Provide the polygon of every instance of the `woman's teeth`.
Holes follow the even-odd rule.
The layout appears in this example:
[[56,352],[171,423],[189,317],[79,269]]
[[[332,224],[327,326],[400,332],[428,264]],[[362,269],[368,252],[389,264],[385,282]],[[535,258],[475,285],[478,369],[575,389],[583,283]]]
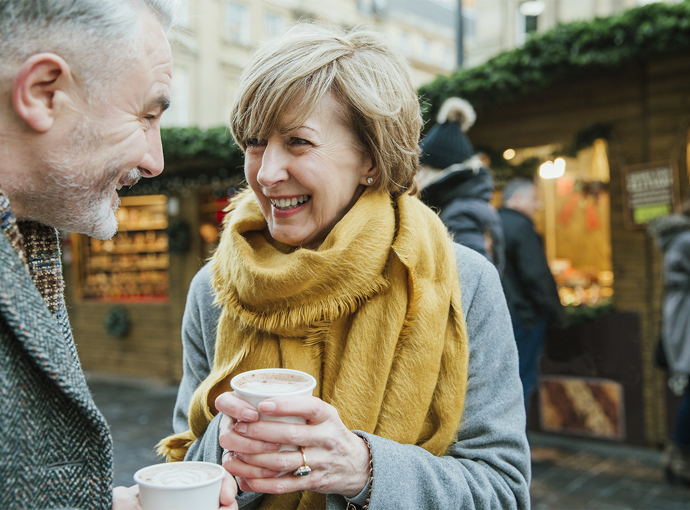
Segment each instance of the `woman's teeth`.
[[278,209],[283,210],[288,210],[297,207],[310,199],[310,195],[303,195],[299,197],[295,197],[287,199],[270,199],[272,205]]

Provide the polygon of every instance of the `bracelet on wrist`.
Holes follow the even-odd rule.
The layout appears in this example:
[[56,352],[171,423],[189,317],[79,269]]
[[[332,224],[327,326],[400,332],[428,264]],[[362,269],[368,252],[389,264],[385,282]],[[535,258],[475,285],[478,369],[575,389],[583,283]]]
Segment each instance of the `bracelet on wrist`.
[[[372,492],[374,475],[373,472],[373,459],[370,445],[368,441],[365,437],[361,436],[366,445],[368,450],[369,456],[369,472],[368,479],[366,484],[369,488],[366,500],[364,506],[361,506],[362,510],[368,510]],[[346,510],[357,510],[357,506],[348,500]]]

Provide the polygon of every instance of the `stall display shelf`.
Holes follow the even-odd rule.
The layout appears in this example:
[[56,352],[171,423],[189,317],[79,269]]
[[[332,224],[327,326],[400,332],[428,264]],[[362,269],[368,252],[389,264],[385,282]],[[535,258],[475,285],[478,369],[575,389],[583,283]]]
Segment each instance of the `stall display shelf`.
[[168,237],[165,230],[168,225],[165,196],[138,196],[136,197],[123,197],[121,206],[117,213],[119,225],[118,233],[110,240],[102,241],[84,236],[79,236],[80,295],[87,300],[110,301],[166,301],[169,293],[169,280],[168,273],[170,262],[168,251]]

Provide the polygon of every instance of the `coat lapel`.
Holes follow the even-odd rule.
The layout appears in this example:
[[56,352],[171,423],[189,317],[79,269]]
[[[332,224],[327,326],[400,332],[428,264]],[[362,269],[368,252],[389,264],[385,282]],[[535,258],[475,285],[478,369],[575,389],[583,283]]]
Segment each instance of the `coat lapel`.
[[61,388],[63,392],[82,407],[86,407],[89,414],[95,413],[102,419],[93,402],[80,366],[70,347],[71,338],[66,338],[56,320],[49,310],[29,274],[6,237],[0,232],[0,317],[4,318],[27,353],[44,373]]

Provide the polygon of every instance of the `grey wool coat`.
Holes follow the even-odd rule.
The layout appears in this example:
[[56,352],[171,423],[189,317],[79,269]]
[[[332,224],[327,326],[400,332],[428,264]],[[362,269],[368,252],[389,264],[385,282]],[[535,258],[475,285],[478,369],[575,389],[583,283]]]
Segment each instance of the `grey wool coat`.
[[690,217],[682,214],[676,214],[656,219],[650,226],[650,233],[656,236],[659,248],[664,252],[663,270],[665,289],[663,304],[662,341],[671,375],[690,375]]
[[[468,385],[462,421],[459,425],[458,438],[443,457],[436,457],[415,445],[405,445],[364,432],[357,432],[368,439],[372,455],[374,477],[369,510],[480,509],[526,509],[530,508],[529,487],[531,474],[529,450],[525,430],[525,415],[516,349],[509,314],[496,268],[481,255],[465,247],[454,245],[470,350]],[[194,391],[207,376],[213,363],[217,324],[221,310],[214,302],[210,266],[206,265],[195,277],[190,288],[183,321],[184,373],[178,394],[173,423],[175,433],[188,430],[188,408]],[[220,463],[222,451],[218,442],[220,413],[210,423],[204,435],[192,444],[185,459]],[[262,494],[244,493],[237,498],[241,509],[257,508]],[[345,510],[347,501],[341,495],[328,495],[326,510]],[[360,504],[366,495],[360,494],[352,503]]]
[[[26,267],[5,234],[0,232],[0,509],[110,509],[112,505],[112,442],[107,424],[93,402],[80,366],[62,300],[56,316],[64,318],[62,324],[49,309]],[[62,281],[58,251],[56,257],[28,261],[30,267],[49,272]],[[56,232],[52,230],[54,243],[57,250]]]

